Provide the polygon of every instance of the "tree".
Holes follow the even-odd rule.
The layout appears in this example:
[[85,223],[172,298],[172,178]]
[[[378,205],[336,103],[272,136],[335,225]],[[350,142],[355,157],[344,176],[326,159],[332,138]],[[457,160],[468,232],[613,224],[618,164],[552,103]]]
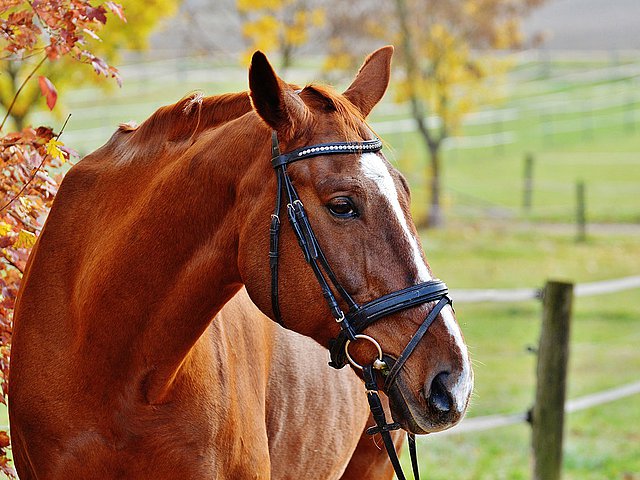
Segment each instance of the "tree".
[[[85,50],[90,51],[98,58],[104,58],[113,63],[118,60],[119,52],[124,49],[139,50],[147,48],[149,35],[162,19],[174,14],[178,5],[178,0],[147,0],[143,2],[136,0],[122,0],[115,12],[121,19],[115,18],[109,24],[109,35],[101,38],[95,30],[87,29],[84,36]],[[94,75],[90,69],[75,69],[71,66],[77,59],[66,56],[62,56],[54,62],[47,62],[38,68],[38,72],[49,79],[59,92],[70,86],[76,88],[85,83],[98,83],[106,89],[113,85],[104,77]],[[6,57],[0,61],[0,103],[6,110],[15,97],[16,92],[29,72],[33,70],[41,58],[38,56],[28,55],[22,58]],[[40,91],[35,81],[26,84],[11,110],[10,117],[16,130],[22,130],[28,120],[29,115],[40,100]],[[33,53],[43,49],[45,40],[41,38],[33,46]],[[98,62],[93,65],[97,72],[105,67]],[[127,19],[136,28],[130,28],[124,20],[124,11]],[[108,18],[97,12],[100,20]],[[37,8],[43,2],[34,2]],[[59,1],[54,1],[53,5],[59,4]],[[107,1],[105,5],[113,3]]]
[[428,153],[427,170],[424,177],[429,179],[430,202],[428,218],[417,222],[435,227],[443,223],[441,204],[442,180],[442,166],[441,151],[444,141],[459,128],[464,115],[492,96],[491,88],[486,88],[485,82],[488,76],[505,70],[508,64],[494,55],[495,50],[515,49],[524,42],[519,23],[522,16],[546,0],[396,0],[389,2],[382,0],[356,0],[348,3],[340,2],[327,8],[327,21],[331,35],[327,43],[328,55],[327,68],[341,68],[350,66],[352,60],[363,53],[357,49],[370,49],[372,42],[390,42],[396,46],[396,72],[401,71],[396,86],[396,101],[408,102],[419,133]]
[[[86,37],[95,35],[106,22],[108,15],[114,14],[124,20],[122,6],[110,1],[95,7],[90,0],[6,0],[0,4],[0,35],[4,61],[8,64],[32,58],[32,68],[20,80],[7,104],[7,111],[0,125],[0,167],[3,173],[0,181],[0,402],[6,403],[12,319],[14,304],[28,255],[41,229],[57,189],[58,179],[49,169],[59,167],[73,152],[62,144],[60,137],[63,128],[56,134],[51,127],[27,127],[5,134],[3,129],[23,93],[35,90],[44,96],[50,110],[57,104],[57,90],[46,76],[40,75],[35,87],[35,75],[45,65],[67,59],[92,66],[96,73],[118,79],[118,71],[92,52],[87,46]],[[5,454],[10,442],[7,432],[0,432],[0,471],[10,478],[17,478]]]
[[281,67],[284,71],[291,65],[295,52],[309,40],[309,32],[321,26],[324,22],[324,10],[319,3],[315,6],[313,0],[237,0],[236,5],[242,24],[242,33],[247,43],[247,49],[244,54],[246,62],[255,50],[261,50],[265,52],[277,52],[281,58]]
[[[486,54],[486,50],[509,49],[520,46],[523,40],[520,28],[520,18],[534,7],[542,4],[544,0],[394,0],[399,39],[399,57],[404,75],[399,91],[399,99],[409,101],[412,115],[430,157],[430,204],[427,224],[438,228],[443,222],[441,203],[442,171],[441,150],[444,140],[459,127],[464,114],[469,112],[478,102],[478,92],[482,92],[482,82],[490,74],[495,72],[500,63],[495,57]],[[439,121],[432,125],[427,121],[427,114],[436,115]]]

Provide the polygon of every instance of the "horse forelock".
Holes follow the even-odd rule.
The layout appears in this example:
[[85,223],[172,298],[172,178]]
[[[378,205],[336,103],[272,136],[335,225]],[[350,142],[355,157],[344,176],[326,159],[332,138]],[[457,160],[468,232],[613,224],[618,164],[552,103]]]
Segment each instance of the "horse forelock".
[[333,126],[338,132],[339,138],[331,139],[334,141],[350,141],[357,140],[366,135],[371,131],[359,110],[347,99],[328,86],[317,84],[310,84],[300,91],[300,96],[311,109],[317,111],[334,112],[338,115],[333,116],[332,120],[338,122]]

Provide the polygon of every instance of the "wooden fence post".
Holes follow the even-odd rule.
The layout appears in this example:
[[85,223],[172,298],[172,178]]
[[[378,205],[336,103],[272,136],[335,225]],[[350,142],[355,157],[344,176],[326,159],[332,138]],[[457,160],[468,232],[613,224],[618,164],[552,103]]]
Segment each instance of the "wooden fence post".
[[578,181],[576,184],[576,227],[577,225],[576,238],[576,242],[584,242],[586,239],[586,225],[587,221],[586,216],[586,198],[585,185],[583,181]]
[[532,153],[528,153],[525,157],[524,166],[523,199],[523,208],[526,213],[530,213],[532,205],[533,185],[533,179],[534,157]]
[[536,395],[532,415],[533,480],[559,480],[561,476],[562,450],[567,367],[569,352],[569,338],[573,293],[573,284],[554,281],[548,281],[543,292],[543,315],[538,354]]

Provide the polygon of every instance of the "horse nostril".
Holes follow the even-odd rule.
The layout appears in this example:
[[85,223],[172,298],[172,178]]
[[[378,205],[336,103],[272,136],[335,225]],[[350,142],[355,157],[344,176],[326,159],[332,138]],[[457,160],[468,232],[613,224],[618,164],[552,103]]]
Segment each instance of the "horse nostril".
[[429,394],[428,401],[431,407],[443,413],[446,413],[450,411],[452,407],[452,399],[445,385],[445,380],[449,373],[441,372],[433,380]]

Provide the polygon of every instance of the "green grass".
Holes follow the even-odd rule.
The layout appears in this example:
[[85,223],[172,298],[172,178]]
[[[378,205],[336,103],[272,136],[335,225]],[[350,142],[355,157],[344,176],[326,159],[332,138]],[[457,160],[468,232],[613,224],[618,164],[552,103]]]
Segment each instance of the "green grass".
[[[424,232],[423,238],[428,257],[435,272],[453,288],[539,287],[550,277],[585,282],[640,273],[639,240],[620,235],[594,236],[585,244],[575,244],[571,235],[551,234],[532,227],[514,231],[507,225],[451,225],[447,230]],[[527,346],[537,346],[542,305],[535,301],[502,304],[456,304],[456,312],[473,357],[476,385],[469,416],[524,412],[533,404],[536,356],[529,352]],[[640,355],[636,352],[640,338],[640,291],[633,290],[605,296],[575,298],[571,337],[568,397],[572,398],[640,380]],[[636,396],[569,415],[567,421],[563,478],[579,480],[640,478],[640,446],[637,424],[640,413],[640,398]],[[489,431],[428,437],[419,441],[424,477],[431,479],[530,479],[530,429],[525,425],[516,425]],[[625,473],[637,475],[624,478]]]

